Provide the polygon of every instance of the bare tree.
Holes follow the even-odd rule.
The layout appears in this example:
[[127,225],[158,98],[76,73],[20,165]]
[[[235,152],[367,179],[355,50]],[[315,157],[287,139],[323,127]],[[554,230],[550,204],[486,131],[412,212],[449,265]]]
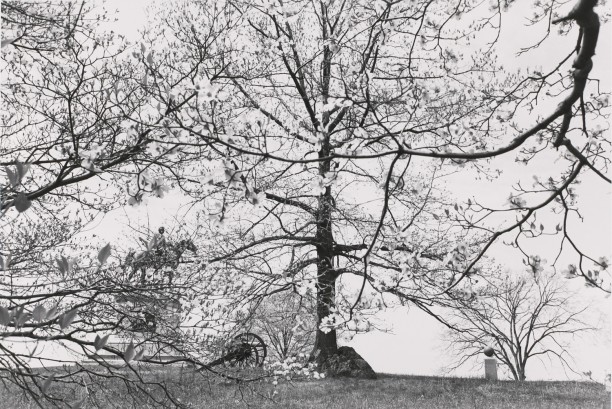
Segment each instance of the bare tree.
[[[558,235],[560,252],[569,244],[583,265],[572,272],[608,292],[607,284],[586,270],[607,271],[606,260],[587,254],[570,234],[567,222],[578,209],[574,186],[585,171],[607,183],[609,141],[603,135],[609,102],[604,92],[588,103],[583,100],[599,30],[599,20],[592,1],[581,1],[564,17],[556,19],[559,5],[553,2],[536,5],[534,24],[560,23],[562,33],[569,34],[572,21],[579,25],[578,42],[567,42],[567,54],[549,71],[520,76],[495,62],[495,43],[504,13],[502,5],[460,1],[453,8],[446,2],[363,2],[357,1],[283,2],[231,1],[184,3],[180,13],[159,11],[144,42],[146,50],[162,45],[173,53],[140,56],[142,69],[151,70],[159,80],[148,90],[165,111],[183,103],[185,110],[171,110],[164,134],[154,140],[162,147],[189,137],[189,152],[201,152],[196,161],[182,161],[182,171],[195,177],[180,182],[182,190],[200,205],[209,223],[201,226],[212,255],[208,261],[225,273],[228,281],[248,280],[250,291],[235,298],[254,301],[280,291],[305,291],[316,298],[319,325],[312,357],[321,363],[337,351],[337,331],[354,320],[365,291],[390,294],[430,312],[430,307],[478,272],[486,253],[501,236],[510,237],[509,244],[523,252],[528,264],[536,271],[542,268],[540,256],[531,253],[525,241],[545,235]],[[548,163],[547,152],[563,152],[562,164],[550,165],[550,175],[539,175],[533,188],[516,187],[505,206],[491,207],[483,197],[456,204],[441,187],[445,176],[468,167],[478,175],[489,177],[487,160],[512,155],[521,163]],[[359,278],[362,283],[352,299],[337,296],[337,281]],[[209,21],[228,28],[226,40],[217,43],[206,34]],[[536,219],[546,208],[562,216],[546,227]],[[198,56],[212,51],[215,63],[199,64]],[[523,51],[536,53],[545,45],[549,30],[540,43]],[[547,101],[557,104],[549,113],[538,110]],[[481,46],[470,40],[474,36],[492,40]],[[582,127],[569,128],[572,118],[581,118]],[[525,126],[513,118],[532,117]]]
[[281,293],[277,295],[268,297],[257,306],[251,319],[253,323],[252,330],[260,334],[263,338],[276,359],[283,360],[301,355],[308,355],[311,351],[318,324],[314,320],[312,297],[305,298],[293,293]]
[[102,16],[91,15],[91,8],[86,6],[85,2],[28,2],[5,0],[2,4],[2,21],[4,30],[2,42],[2,47],[10,45],[16,48],[32,52],[50,52],[64,47],[66,41],[70,41],[77,33],[84,33],[90,30],[88,26],[83,24],[83,20],[87,18],[100,20]]
[[449,320],[456,330],[449,330],[447,338],[449,349],[457,359],[453,369],[480,357],[486,347],[492,347],[496,358],[507,368],[516,381],[525,381],[527,372],[527,365],[536,357],[555,359],[568,369],[572,370],[572,358],[567,347],[576,340],[576,335],[592,329],[581,319],[589,307],[575,308],[575,300],[572,293],[555,277],[548,274],[541,274],[536,277],[509,273],[493,279],[473,293],[462,293],[457,296],[446,312]]

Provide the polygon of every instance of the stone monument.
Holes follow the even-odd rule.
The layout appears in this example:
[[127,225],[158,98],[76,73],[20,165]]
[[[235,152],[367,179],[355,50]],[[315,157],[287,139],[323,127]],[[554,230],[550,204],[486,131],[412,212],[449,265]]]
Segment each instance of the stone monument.
[[494,356],[494,349],[488,345],[483,351],[484,355],[488,358],[485,358],[485,380],[498,380],[497,373],[497,364],[496,359],[492,356]]

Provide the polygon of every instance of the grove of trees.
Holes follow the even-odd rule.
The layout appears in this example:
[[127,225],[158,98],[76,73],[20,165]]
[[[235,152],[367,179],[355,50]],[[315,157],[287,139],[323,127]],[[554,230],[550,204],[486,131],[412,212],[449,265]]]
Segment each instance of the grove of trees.
[[[125,359],[134,377],[100,359],[98,368],[78,363],[76,370],[61,374],[61,381],[81,388],[85,379],[120,378],[133,393],[129,396],[160,406],[182,406],[164,382],[144,382],[133,363],[140,360],[156,364],[133,345],[121,351],[108,344],[108,336],[130,334],[144,312],[157,316],[154,330],[139,335],[173,350],[178,359],[215,374],[221,370],[206,365],[210,352],[249,323],[271,297],[293,294],[296,313],[312,313],[317,326],[309,358],[320,368],[337,352],[339,332],[365,330],[368,310],[383,308],[388,300],[414,305],[450,325],[433,307],[469,300],[471,284],[487,269],[489,251],[503,242],[522,253],[528,269],[538,274],[544,261],[529,246],[540,237],[554,236],[560,252],[576,259],[571,266],[554,266],[602,291],[610,292],[607,254],[590,254],[570,228],[582,216],[576,186],[585,177],[609,188],[609,93],[591,73],[601,21],[594,0],[579,0],[567,5],[548,0],[532,5],[532,24],[544,33],[523,53],[551,53],[556,63],[545,71],[504,66],[498,59],[502,26],[520,30],[522,23],[505,18],[518,1],[360,1],[184,0],[156,5],[138,44],[102,28],[109,15],[87,2],[26,2],[3,0],[1,165],[5,171],[0,199],[0,339],[59,343],[83,357],[105,349]],[[138,240],[107,243],[81,239],[93,218],[126,206],[138,207],[150,197],[183,201],[191,217],[189,226],[165,226],[169,231],[141,233]],[[20,387],[39,403],[66,407],[64,400],[46,393],[56,379],[32,367],[33,360],[47,366],[54,361],[4,342],[0,347],[0,377]],[[475,192],[468,201],[458,200],[444,182],[458,174],[495,181],[495,168],[514,161],[544,169],[529,187],[518,182],[503,204],[492,202],[485,192]],[[191,242],[170,258],[160,255],[162,238],[174,246]],[[558,35],[563,46],[551,52],[546,46]],[[91,392],[81,403],[101,397]]]

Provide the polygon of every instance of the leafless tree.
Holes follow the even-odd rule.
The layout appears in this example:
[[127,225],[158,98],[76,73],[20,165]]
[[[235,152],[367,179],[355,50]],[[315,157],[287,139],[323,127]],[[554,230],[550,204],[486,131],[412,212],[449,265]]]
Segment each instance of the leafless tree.
[[515,380],[522,381],[526,380],[527,366],[535,357],[556,359],[565,367],[572,370],[572,358],[567,347],[573,342],[578,342],[577,335],[592,329],[582,319],[589,307],[576,308],[572,294],[560,282],[559,278],[546,274],[541,274],[535,278],[531,275],[503,274],[474,293],[462,293],[448,309],[449,320],[457,330],[449,330],[446,340],[457,361],[451,368],[456,368],[481,356],[485,347],[492,347],[496,358],[507,368]]
[[91,28],[86,25],[82,24],[85,18],[100,20],[103,16],[90,15],[91,8],[86,6],[85,2],[30,2],[6,0],[2,2],[2,21],[4,30],[2,42],[3,47],[8,45],[31,52],[50,52],[64,47],[66,41],[70,41],[78,32],[86,32]]
[[275,358],[282,361],[290,357],[295,357],[301,355],[308,355],[311,351],[317,327],[314,317],[312,297],[305,298],[293,293],[282,293],[265,298],[256,308],[252,318],[253,322],[252,330],[262,336],[266,342],[269,350]]
[[[181,181],[181,189],[200,205],[209,224],[201,225],[211,252],[210,263],[217,266],[231,283],[245,279],[252,285],[246,299],[253,300],[283,291],[306,291],[316,297],[319,327],[312,356],[320,362],[337,351],[337,331],[354,320],[366,291],[390,294],[430,312],[430,307],[477,273],[488,251],[501,236],[523,253],[534,271],[542,269],[542,259],[529,251],[528,239],[557,234],[560,252],[569,245],[581,262],[572,273],[605,290],[606,260],[585,252],[570,233],[568,222],[578,210],[574,188],[580,174],[589,172],[606,184],[609,142],[604,136],[608,105],[607,93],[598,94],[587,104],[583,91],[596,84],[588,80],[600,24],[592,1],[577,1],[571,12],[557,19],[560,5],[552,2],[535,6],[534,24],[561,24],[563,34],[576,33],[579,42],[567,42],[567,52],[551,70],[520,76],[495,62],[495,49],[505,5],[474,2],[397,1],[363,2],[358,1],[282,2],[231,1],[182,3],[180,12],[158,10],[142,49],[167,48],[172,53],[139,55],[142,69],[152,71],[158,80],[149,91],[166,111],[181,103],[186,107],[165,116],[168,125],[155,141],[162,147],[188,138],[189,152],[200,151],[199,160],[182,162],[183,173],[203,176]],[[522,163],[549,163],[548,153],[562,151],[563,164],[551,165],[551,175],[538,175],[533,188],[516,187],[505,206],[491,208],[483,197],[456,204],[440,186],[446,175],[468,169],[480,176],[490,177],[487,161],[511,155]],[[354,276],[362,281],[354,298],[337,297],[337,282]],[[209,21],[229,29],[223,41],[216,41],[206,34]],[[543,226],[537,218],[547,208],[561,215],[552,225]],[[523,52],[540,53],[551,26],[540,43]],[[539,111],[545,100],[559,105],[547,112]],[[206,63],[198,63],[200,55],[210,52],[216,56]],[[472,40],[474,36],[487,40],[481,48]],[[568,127],[573,118],[582,122],[580,127]],[[514,118],[531,117],[524,126]],[[605,272],[595,279],[589,269]]]

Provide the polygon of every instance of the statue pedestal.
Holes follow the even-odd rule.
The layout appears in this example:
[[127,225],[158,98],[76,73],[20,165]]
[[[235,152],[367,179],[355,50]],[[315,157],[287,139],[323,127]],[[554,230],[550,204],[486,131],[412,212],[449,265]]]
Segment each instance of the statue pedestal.
[[488,380],[498,380],[497,371],[497,363],[495,358],[486,358],[484,362],[485,362],[485,379]]

